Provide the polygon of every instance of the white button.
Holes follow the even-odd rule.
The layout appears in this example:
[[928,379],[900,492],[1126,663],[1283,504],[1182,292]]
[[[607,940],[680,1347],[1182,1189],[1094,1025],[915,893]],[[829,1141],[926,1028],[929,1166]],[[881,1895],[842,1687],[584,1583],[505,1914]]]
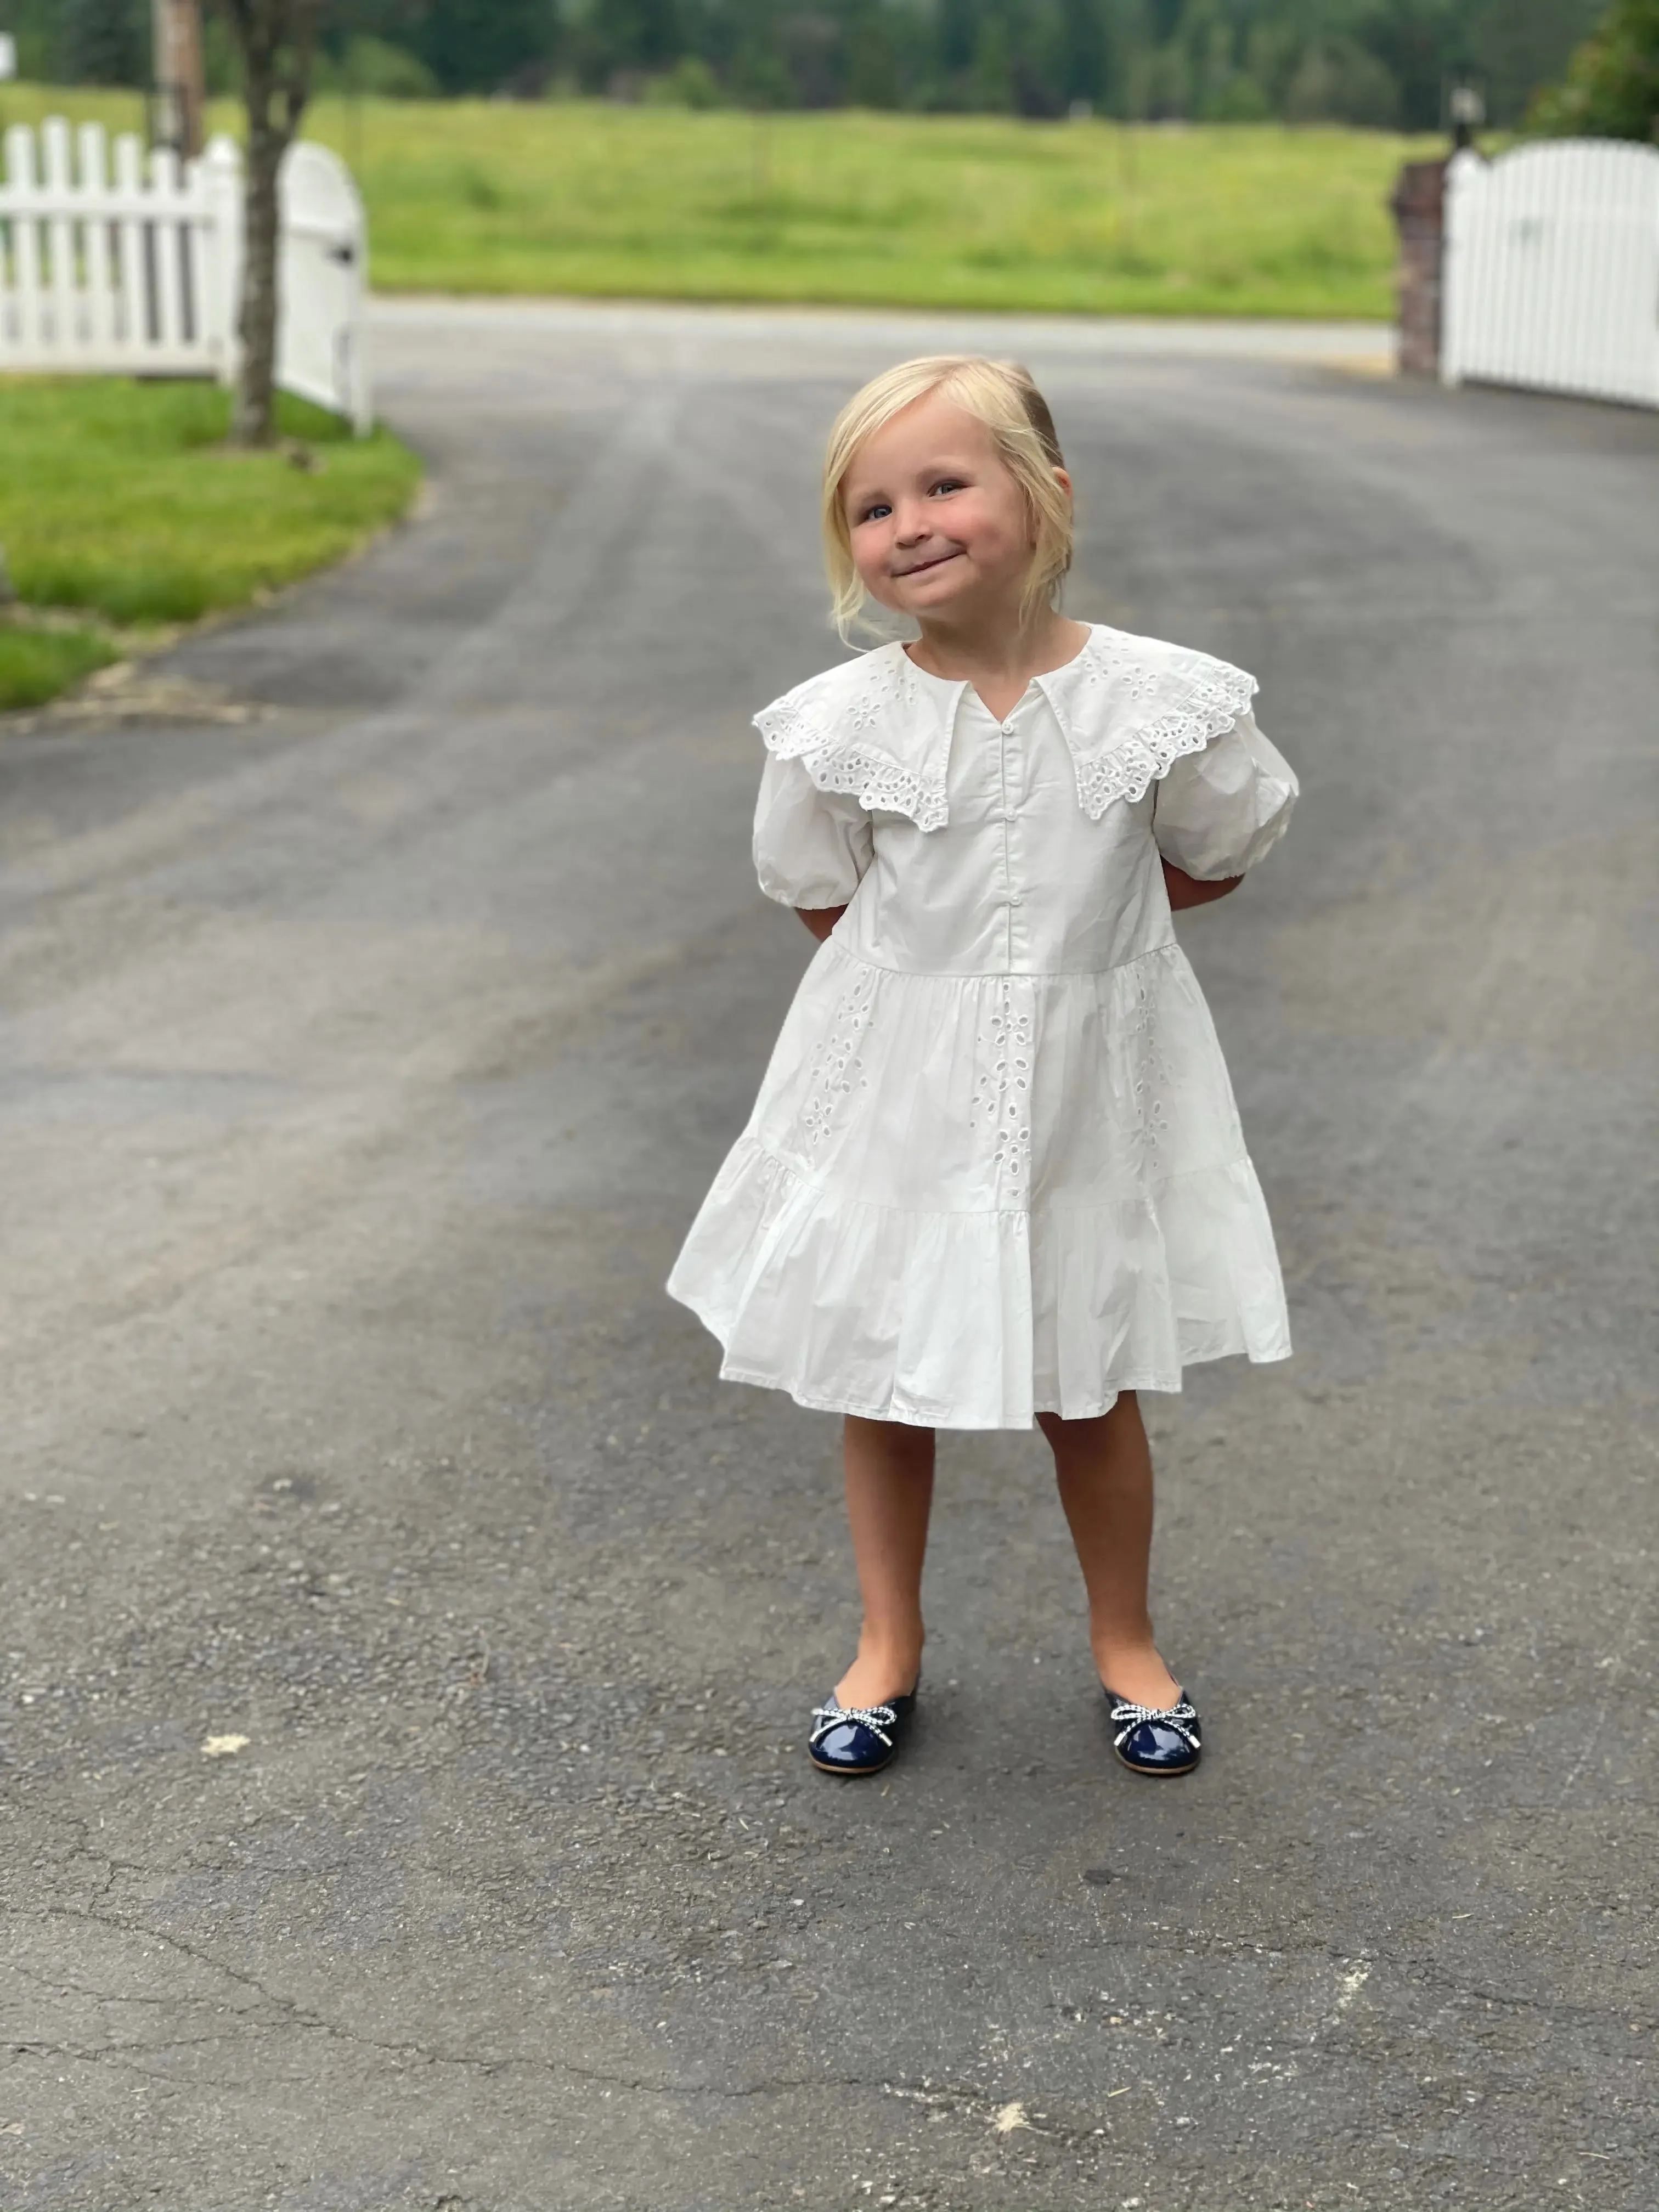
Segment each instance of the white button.
[[1001,726],[1002,733],[1006,736],[1012,734],[1014,727],[1014,722],[1011,720],[1004,722]]
[[1011,907],[1018,907],[1023,903],[1022,895],[1017,891],[1010,892],[1008,902]]

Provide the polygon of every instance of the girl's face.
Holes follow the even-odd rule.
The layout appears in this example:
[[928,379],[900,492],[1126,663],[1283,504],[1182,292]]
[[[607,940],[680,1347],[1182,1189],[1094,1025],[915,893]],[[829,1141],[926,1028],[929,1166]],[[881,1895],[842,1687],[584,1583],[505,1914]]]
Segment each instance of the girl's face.
[[879,603],[925,623],[930,619],[951,623],[1017,608],[1029,574],[1036,542],[1032,520],[1022,488],[995,452],[989,431],[978,418],[934,392],[903,409],[858,448],[843,481],[842,494],[854,561],[866,591]]

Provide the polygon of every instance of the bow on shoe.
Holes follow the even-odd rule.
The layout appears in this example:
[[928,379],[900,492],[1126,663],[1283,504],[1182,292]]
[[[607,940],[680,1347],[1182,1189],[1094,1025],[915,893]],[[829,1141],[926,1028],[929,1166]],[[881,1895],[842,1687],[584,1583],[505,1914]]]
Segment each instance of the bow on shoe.
[[896,1725],[897,1717],[893,1707],[886,1704],[867,1708],[842,1708],[833,1700],[813,1711],[812,1718],[817,1723],[809,1740],[809,1747],[817,1743],[835,1727],[849,1723],[866,1728],[890,1751],[894,1747],[890,1730]]
[[1183,1697],[1170,1707],[1158,1709],[1119,1698],[1111,1705],[1109,1721],[1117,1731],[1114,1737],[1115,1748],[1121,1749],[1133,1729],[1150,1722],[1173,1730],[1194,1754],[1201,1750],[1199,1715],[1191,1702]]

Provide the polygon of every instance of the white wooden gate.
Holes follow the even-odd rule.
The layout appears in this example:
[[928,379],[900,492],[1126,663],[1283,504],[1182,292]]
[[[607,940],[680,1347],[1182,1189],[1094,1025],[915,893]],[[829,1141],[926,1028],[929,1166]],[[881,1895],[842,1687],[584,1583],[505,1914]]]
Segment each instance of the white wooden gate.
[[[0,369],[212,376],[227,384],[234,377],[244,222],[241,155],[234,141],[216,137],[199,160],[181,166],[167,149],[144,155],[136,136],[116,138],[112,165],[101,126],[85,124],[73,137],[64,118],[49,119],[39,135],[20,125],[5,132],[6,179],[0,185]],[[289,149],[280,175],[281,246],[277,383],[349,417],[361,434],[371,427],[372,413],[364,335],[366,225],[350,173],[326,149],[302,141]]]
[[1477,380],[1659,406],[1659,148],[1610,140],[1568,140],[1521,146],[1488,163],[1470,150],[1458,154],[1448,167],[1441,373],[1446,384]]
[[372,420],[364,315],[366,228],[362,207],[351,174],[332,152],[303,140],[290,146],[279,174],[280,228],[278,379],[287,388],[348,416],[362,434]]

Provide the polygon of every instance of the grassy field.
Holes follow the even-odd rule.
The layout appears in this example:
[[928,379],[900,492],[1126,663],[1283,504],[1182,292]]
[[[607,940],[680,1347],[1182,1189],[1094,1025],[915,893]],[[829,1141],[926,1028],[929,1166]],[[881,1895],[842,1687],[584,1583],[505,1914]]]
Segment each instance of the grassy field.
[[406,508],[421,473],[416,456],[385,431],[356,441],[336,418],[286,395],[280,404],[283,433],[302,441],[314,465],[301,470],[286,453],[234,454],[222,447],[229,399],[215,387],[197,384],[140,384],[120,379],[0,378],[0,541],[21,607],[0,629],[0,708],[34,705],[144,641],[144,634],[244,604],[343,555]]
[[[836,302],[1092,313],[1387,317],[1395,246],[1385,198],[1401,160],[1436,149],[1438,143],[1335,128],[1121,126],[1102,121],[1032,124],[1005,118],[897,116],[854,112],[752,115],[584,103],[319,101],[305,128],[347,157],[369,207],[372,277],[380,289]],[[3,95],[5,120],[60,112],[133,128],[137,96],[19,87]],[[234,110],[222,103],[214,126],[234,128]]]

